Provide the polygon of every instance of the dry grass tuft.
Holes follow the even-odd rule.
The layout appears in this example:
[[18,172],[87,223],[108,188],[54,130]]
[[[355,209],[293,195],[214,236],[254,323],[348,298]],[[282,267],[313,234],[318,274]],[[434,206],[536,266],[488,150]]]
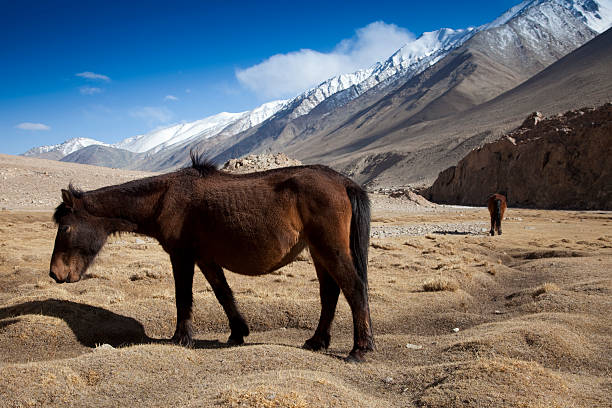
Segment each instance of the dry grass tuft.
[[398,249],[398,248],[391,244],[380,241],[372,241],[370,244],[371,247],[375,249],[385,250],[385,251]]
[[280,393],[269,390],[264,387],[258,387],[253,390],[242,390],[240,391],[234,390],[224,393],[220,397],[220,405],[231,407],[275,408],[305,408],[311,406],[300,395],[293,391]]
[[441,277],[437,277],[431,279],[424,282],[422,287],[424,291],[428,292],[443,291],[455,291],[459,289],[459,285],[458,282],[452,279]]
[[300,252],[295,259],[297,261],[301,261],[305,262],[312,263],[312,257],[308,249],[309,248],[307,248]]
[[553,283],[551,283],[547,282],[535,289],[535,290],[532,295],[534,298],[539,296],[545,293],[549,293],[556,292],[560,291],[560,290],[559,286]]

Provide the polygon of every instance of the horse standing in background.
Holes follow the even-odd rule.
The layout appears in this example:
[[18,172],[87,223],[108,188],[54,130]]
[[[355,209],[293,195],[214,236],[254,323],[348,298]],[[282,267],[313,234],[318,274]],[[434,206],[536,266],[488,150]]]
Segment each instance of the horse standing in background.
[[176,291],[177,324],[172,341],[188,347],[193,346],[192,307],[192,287],[195,264],[199,266],[227,315],[231,332],[228,344],[242,344],[249,333],[248,326],[238,309],[222,268],[244,275],[256,276],[270,273],[293,261],[304,248],[308,247],[312,256],[320,287],[321,312],[319,323],[312,337],[305,342],[304,348],[314,350],[327,349],[330,342],[330,329],[341,290],[349,304],[352,312],[354,345],[347,359],[354,361],[362,360],[366,352],[374,348],[368,297],[367,267],[370,226],[370,206],[367,193],[353,181],[329,168],[317,165],[282,168],[250,174],[230,174],[221,171],[192,153],[192,166],[175,172],[84,192],[70,187],[62,192],[63,203],[57,207],[54,216],[58,229],[50,265],[50,276],[58,283],[79,281],[111,233],[130,232],[154,237],[170,256]]
[[488,199],[488,209],[490,214],[491,224],[490,235],[493,236],[496,229],[499,235],[503,234],[502,233],[501,224],[505,211],[507,207],[507,201],[505,196],[497,193],[492,195]]

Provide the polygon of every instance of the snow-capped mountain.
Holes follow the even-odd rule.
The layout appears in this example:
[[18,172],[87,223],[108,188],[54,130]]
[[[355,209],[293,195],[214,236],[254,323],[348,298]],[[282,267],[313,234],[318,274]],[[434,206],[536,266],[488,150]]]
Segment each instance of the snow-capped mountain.
[[176,125],[126,139],[111,146],[137,153],[155,153],[161,150],[196,138],[205,139],[215,136],[222,132],[228,135],[232,135],[259,124],[272,116],[285,105],[286,101],[282,100],[276,100],[262,105],[250,111],[235,113],[224,112],[193,122]]
[[93,139],[87,138],[72,138],[60,144],[54,145],[49,145],[32,148],[23,154],[25,156],[34,156],[38,157],[46,153],[57,152],[64,156],[65,156],[85,147],[92,145],[100,145],[109,146],[109,145],[99,141]]
[[235,120],[227,125],[221,132],[224,136],[230,136],[241,132],[258,125],[268,119],[272,117],[286,106],[288,100],[278,100],[269,102],[262,105],[251,111],[247,111]]
[[477,33],[492,28],[499,27],[520,16],[526,16],[543,25],[556,25],[559,29],[563,29],[563,22],[555,21],[559,16],[551,10],[553,5],[560,5],[582,20],[589,28],[600,34],[612,25],[612,0],[528,0],[520,3],[503,14],[492,22],[476,28],[458,29],[443,28],[432,32],[426,32],[414,41],[405,45],[386,60],[375,64],[371,67],[348,74],[343,74],[330,79],[296,97],[286,105],[291,108],[291,119],[307,114],[319,104],[331,96],[352,87],[356,88],[352,99],[383,82],[397,76],[410,77],[418,74],[441,59],[453,49],[458,47]]
[[[247,112],[219,114],[193,122],[179,124],[126,139],[111,146],[139,154],[146,153],[146,163],[135,161],[131,165],[152,170],[163,170],[184,165],[189,149],[195,146],[220,162],[228,158],[269,149],[279,150],[291,145],[295,156],[300,159],[311,158],[322,161],[333,150],[346,153],[367,145],[386,132],[385,127],[397,121],[387,132],[395,132],[411,123],[429,120],[463,110],[484,102],[517,85],[608,28],[612,25],[612,0],[530,0],[521,2],[488,24],[461,29],[446,28],[426,33],[406,44],[387,59],[355,72],[342,74],[329,79],[288,101],[274,101]],[[389,106],[400,105],[409,100],[392,116],[382,115]],[[352,131],[341,137],[337,130],[344,126]],[[48,152],[63,145],[39,148]],[[447,62],[458,55],[462,56],[452,65]],[[435,69],[442,64],[446,67],[442,74]],[[27,153],[36,156],[34,148]],[[364,117],[357,122],[357,113]],[[390,143],[390,150],[399,148]],[[314,154],[313,149],[325,150]]]
[[199,136],[203,138],[208,138],[219,132],[230,123],[244,115],[244,112],[238,113],[232,113],[222,112],[222,113],[189,123],[178,124],[170,127],[160,129],[144,134],[125,139],[112,146],[137,153],[143,153],[149,151],[155,152],[171,145],[185,141],[195,136]]
[[99,145],[121,149],[136,153],[145,153],[153,154],[178,144],[184,143],[194,138],[205,139],[215,136],[221,132],[230,136],[257,125],[272,116],[286,104],[284,99],[266,103],[250,111],[235,113],[223,112],[200,120],[175,125],[125,139],[115,144],[107,144],[93,139],[83,138],[77,138],[71,139],[61,144],[37,147],[27,151],[23,156],[40,156],[45,154],[54,153],[61,158],[90,145]]
[[[306,162],[326,163],[349,173],[364,171],[361,180],[368,180],[372,173],[380,171],[374,163],[380,162],[383,169],[393,171],[396,164],[406,172],[415,170],[414,155],[428,159],[420,165],[421,178],[430,177],[450,160],[460,155],[461,149],[472,148],[468,143],[450,153],[447,146],[462,142],[463,135],[454,141],[438,144],[443,138],[438,131],[411,143],[411,124],[420,136],[425,123],[475,107],[513,88],[588,41],[612,24],[612,17],[608,11],[611,0],[533,0],[519,4],[492,22],[479,27],[460,30],[443,29],[425,34],[403,47],[386,60],[375,65],[369,69],[335,77],[293,99],[284,109],[258,127],[239,134],[222,148],[216,143],[199,145],[221,164],[229,158],[270,151],[281,151]],[[429,151],[420,155],[414,152],[426,147],[436,151],[434,158]],[[447,154],[451,159],[436,156]]]
[[[508,10],[495,20],[482,26],[481,29],[487,29],[497,27],[506,24],[511,20],[520,16],[526,16],[534,12],[543,12],[547,19],[554,17],[554,13],[551,13],[551,6],[557,5],[563,7],[594,31],[598,33],[602,33],[612,26],[612,0],[528,0],[522,2]],[[543,23],[541,16],[538,20]],[[534,17],[534,13],[530,16]]]
[[[291,100],[287,106],[291,111],[289,119],[294,119],[308,113],[322,102],[332,96],[350,88],[354,90],[352,99],[381,83],[397,75],[415,75],[436,62],[452,49],[460,45],[475,32],[473,28],[456,30],[445,28],[436,31],[423,33],[418,39],[405,45],[384,61],[378,62],[368,69],[364,69],[348,74],[342,74],[329,79],[312,89],[305,92]],[[342,101],[347,102],[346,97]]]

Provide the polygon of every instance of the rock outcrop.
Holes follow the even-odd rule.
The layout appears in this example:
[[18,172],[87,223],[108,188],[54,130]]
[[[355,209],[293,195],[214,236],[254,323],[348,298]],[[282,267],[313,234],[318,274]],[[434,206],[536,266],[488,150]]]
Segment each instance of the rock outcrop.
[[466,205],[483,205],[490,194],[497,192],[506,193],[510,206],[556,209],[593,209],[612,210],[612,104],[608,103],[597,108],[584,108],[544,119],[536,112],[530,115],[521,126],[499,140],[472,151],[456,165],[441,172],[432,186],[425,191],[425,196],[433,202]]
[[283,153],[279,153],[275,154],[265,154],[257,155],[253,154],[241,158],[228,160],[221,169],[225,171],[233,173],[247,173],[259,171],[263,171],[282,167],[297,166],[302,165],[301,161],[290,158]]

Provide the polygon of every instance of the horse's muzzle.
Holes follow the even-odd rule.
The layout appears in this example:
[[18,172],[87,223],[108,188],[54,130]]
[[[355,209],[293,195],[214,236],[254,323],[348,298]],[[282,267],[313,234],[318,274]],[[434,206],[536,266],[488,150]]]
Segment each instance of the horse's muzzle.
[[60,280],[53,271],[50,271],[49,276],[55,280],[57,284],[58,283],[63,283],[66,281],[64,280]]

